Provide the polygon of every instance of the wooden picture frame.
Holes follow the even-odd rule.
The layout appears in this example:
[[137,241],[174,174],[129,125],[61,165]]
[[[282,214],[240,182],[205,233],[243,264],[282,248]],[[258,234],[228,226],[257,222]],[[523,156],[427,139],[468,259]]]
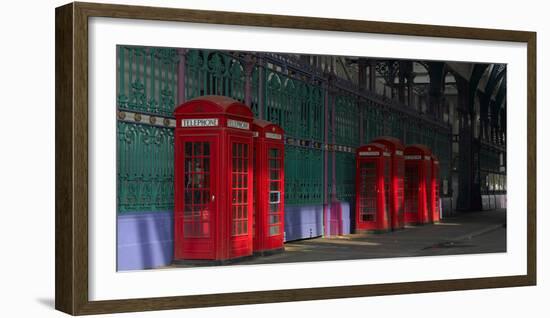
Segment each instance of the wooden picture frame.
[[[208,11],[74,2],[56,9],[56,107],[56,145],[56,206],[55,233],[56,237],[55,302],[56,309],[74,315],[156,310],[310,300],[415,293],[536,285],[536,33],[532,32],[426,25],[379,22],[227,12]],[[527,47],[527,186],[527,275],[492,277],[364,285],[342,286],[218,294],[95,301],[90,301],[88,295],[89,278],[88,249],[88,72],[88,20],[92,17],[109,17],[119,19],[138,19],[281,28],[370,33],[427,37],[486,40],[526,43]]]

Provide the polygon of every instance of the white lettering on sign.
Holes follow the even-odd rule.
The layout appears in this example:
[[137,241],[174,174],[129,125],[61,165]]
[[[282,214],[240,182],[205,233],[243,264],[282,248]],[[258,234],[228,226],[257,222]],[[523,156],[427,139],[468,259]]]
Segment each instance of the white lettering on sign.
[[431,159],[430,156],[424,156],[425,161],[426,160],[430,160]]
[[182,119],[181,127],[213,127],[218,126],[218,119],[216,118],[206,118],[204,119]]
[[253,137],[258,137],[259,135],[260,134],[256,131],[253,132]]
[[227,121],[227,127],[236,128],[238,129],[249,130],[249,123],[247,122],[240,121],[229,119]]
[[418,160],[422,158],[422,156],[418,155],[409,155],[405,156],[405,159],[408,160]]
[[281,134],[273,133],[266,132],[265,135],[266,138],[281,140],[282,139],[282,135]]
[[384,156],[390,156],[390,153],[388,152],[384,152]]
[[359,156],[379,156],[380,154],[379,152],[375,151],[367,151],[365,152],[359,152]]
[[403,155],[403,151],[399,150],[397,150],[396,149],[395,154],[401,156]]

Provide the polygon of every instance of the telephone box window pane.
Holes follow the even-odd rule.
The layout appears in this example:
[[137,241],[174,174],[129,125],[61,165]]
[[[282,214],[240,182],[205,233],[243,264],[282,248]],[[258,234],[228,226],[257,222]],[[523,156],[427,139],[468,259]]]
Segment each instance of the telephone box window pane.
[[280,211],[279,210],[279,205],[281,204],[277,203],[272,203],[274,204],[269,204],[270,210],[271,213],[276,212]]
[[248,160],[246,159],[243,160],[243,166],[242,164],[243,169],[242,171],[246,173],[247,171],[248,173]]
[[270,215],[269,218],[269,224],[274,224],[279,223],[279,215]]
[[274,159],[270,159],[269,162],[269,167],[272,169],[276,169],[280,168],[279,165],[279,160]]
[[194,144],[194,156],[200,156],[202,153],[202,144],[201,142],[197,142],[195,143]]
[[192,216],[192,208],[188,206],[186,206],[184,210],[184,218],[186,219],[190,219]]
[[203,155],[205,156],[209,156],[210,154],[210,144],[208,143],[204,143],[203,148]]
[[279,189],[279,182],[275,181],[274,182],[270,182],[270,190],[273,191],[278,191]]
[[269,157],[272,158],[278,158],[279,156],[279,149],[275,148],[271,148],[270,150],[269,148]]
[[187,157],[191,157],[192,155],[192,148],[193,144],[190,142],[186,142],[185,145],[185,156]]
[[269,234],[270,236],[277,235],[281,232],[279,232],[280,226],[278,225],[273,225],[275,226],[270,226],[269,230]]

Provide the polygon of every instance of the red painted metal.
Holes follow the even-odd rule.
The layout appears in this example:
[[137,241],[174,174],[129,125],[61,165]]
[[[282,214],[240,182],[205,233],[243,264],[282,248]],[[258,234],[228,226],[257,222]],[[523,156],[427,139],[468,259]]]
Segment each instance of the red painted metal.
[[252,182],[253,178],[252,163],[252,133],[250,127],[254,116],[247,106],[235,100],[221,96],[204,96],[189,101],[177,107],[174,112],[176,118],[175,139],[175,164],[174,255],[175,260],[225,260],[252,255]]
[[391,226],[390,205],[388,201],[390,194],[390,179],[391,155],[387,147],[382,144],[376,143],[372,143],[357,148],[356,157],[356,227],[357,232],[368,231],[381,232],[390,230]]
[[404,150],[405,160],[405,224],[422,224],[432,222],[432,205],[429,204],[431,195],[431,150],[427,147],[423,145],[407,145]]
[[254,136],[254,230],[253,249],[255,253],[262,253],[282,249],[284,240],[284,130],[279,126],[270,122],[257,119],[253,121],[252,128]]
[[386,146],[391,154],[391,184],[390,197],[391,221],[391,229],[403,229],[405,225],[404,218],[404,202],[405,198],[404,193],[404,172],[405,168],[404,153],[404,146],[399,139],[393,137],[383,136],[374,139],[372,142],[382,144]]
[[431,166],[432,170],[431,177],[432,175],[431,184],[431,196],[432,212],[432,216],[431,220],[435,223],[440,222],[440,175],[439,177],[440,170],[440,166],[438,158],[432,154],[431,161]]

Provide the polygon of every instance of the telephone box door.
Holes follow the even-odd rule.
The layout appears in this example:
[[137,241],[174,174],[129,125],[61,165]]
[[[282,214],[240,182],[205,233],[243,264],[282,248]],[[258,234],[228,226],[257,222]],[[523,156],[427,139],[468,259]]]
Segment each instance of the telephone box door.
[[184,183],[179,185],[184,188],[177,192],[183,194],[183,198],[176,198],[177,203],[176,212],[176,241],[180,242],[181,251],[176,250],[177,256],[188,259],[209,259],[214,258],[216,250],[215,241],[218,208],[216,203],[217,199],[216,186],[217,164],[218,158],[216,157],[218,144],[218,138],[214,136],[183,136],[178,151],[182,151],[184,156],[178,156],[184,160],[182,171],[176,172],[183,174]]
[[377,162],[380,160],[362,160],[359,164],[359,198],[358,202],[359,208],[357,216],[359,225],[377,221],[378,193]]
[[422,208],[419,203],[419,196],[421,192],[420,186],[420,182],[419,169],[418,164],[414,163],[410,163],[405,165],[405,209],[404,207],[405,215],[405,223],[418,223],[421,217],[420,216],[421,210]]
[[284,158],[284,146],[281,144],[268,144],[267,147],[268,148],[267,155],[269,171],[268,178],[268,202],[269,206],[267,212],[267,234],[266,247],[271,249],[275,248],[279,248],[282,246],[284,235],[284,216],[284,166],[283,162]]
[[237,257],[252,254],[252,226],[253,222],[252,217],[252,177],[252,145],[250,137],[231,136],[229,145],[230,157],[230,176],[229,182],[231,194],[229,202],[230,206],[231,216],[229,224],[231,236],[230,245],[230,257]]
[[424,163],[425,182],[424,183],[425,187],[426,203],[427,217],[425,220],[426,222],[433,223],[434,221],[434,207],[432,203],[434,199],[432,189],[432,173],[431,160],[426,160],[425,158]]

